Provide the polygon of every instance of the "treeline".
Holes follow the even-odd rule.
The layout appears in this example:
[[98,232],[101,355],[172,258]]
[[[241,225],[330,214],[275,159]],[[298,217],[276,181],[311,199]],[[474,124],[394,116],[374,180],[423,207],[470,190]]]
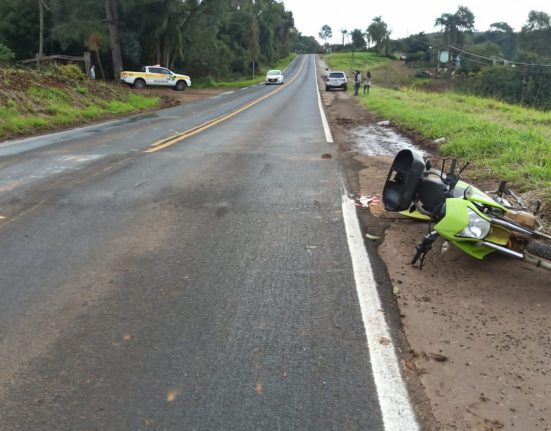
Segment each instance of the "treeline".
[[80,56],[85,51],[91,51],[93,60],[107,77],[113,77],[121,68],[130,69],[146,64],[161,64],[167,67],[185,71],[195,77],[205,79],[209,77],[217,79],[250,73],[253,67],[272,64],[290,53],[300,38],[295,28],[292,12],[285,10],[284,3],[274,0],[25,0],[1,0],[0,5],[0,63],[32,58],[41,53],[45,55],[63,54]]
[[[504,22],[494,22],[486,32],[474,32],[475,16],[467,7],[461,7],[454,13],[446,13],[435,20],[435,26],[441,27],[441,33],[429,34],[420,33],[395,42],[394,49],[404,53],[408,63],[434,69],[438,61],[441,76],[447,78],[451,76],[461,79],[468,89],[479,95],[495,97],[510,102],[542,109],[551,109],[551,16],[542,11],[530,11],[525,24],[518,33],[511,26]],[[448,64],[439,63],[438,52],[443,50],[449,51]]]

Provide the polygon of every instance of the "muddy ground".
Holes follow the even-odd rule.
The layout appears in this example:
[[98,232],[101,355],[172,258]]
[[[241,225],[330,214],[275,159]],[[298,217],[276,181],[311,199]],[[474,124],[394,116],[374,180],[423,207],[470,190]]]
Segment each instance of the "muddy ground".
[[[452,430],[551,430],[551,285],[549,272],[503,256],[491,255],[483,261],[474,260],[453,247],[445,254],[440,253],[441,242],[437,242],[420,270],[409,265],[416,244],[428,230],[427,224],[410,220],[385,211],[381,203],[359,211],[366,232],[382,238],[376,241],[378,253],[386,265],[408,346],[402,361],[404,374],[411,384],[411,394],[425,429]],[[415,145],[429,157],[438,158],[433,145],[407,138],[392,126],[380,127],[375,124],[381,120],[362,107],[357,98],[346,92],[321,92],[352,194],[359,196],[380,196],[394,154],[404,145]],[[485,190],[495,190],[496,184],[484,184]]]

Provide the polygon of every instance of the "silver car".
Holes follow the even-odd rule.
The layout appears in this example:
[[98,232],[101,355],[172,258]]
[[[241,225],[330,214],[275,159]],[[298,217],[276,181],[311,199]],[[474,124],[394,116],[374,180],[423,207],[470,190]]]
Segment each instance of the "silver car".
[[283,84],[284,82],[284,76],[281,70],[269,70],[266,75],[265,81],[265,85],[274,84]]
[[330,71],[326,79],[326,91],[328,91],[332,88],[341,88],[347,91],[347,77],[345,73],[341,71]]

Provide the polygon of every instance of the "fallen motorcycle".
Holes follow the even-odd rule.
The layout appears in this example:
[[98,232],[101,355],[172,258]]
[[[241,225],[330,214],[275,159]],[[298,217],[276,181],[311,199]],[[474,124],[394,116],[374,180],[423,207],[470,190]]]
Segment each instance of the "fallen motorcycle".
[[[416,247],[416,252],[411,262],[422,267],[426,256],[439,236],[444,239],[442,250],[446,251],[450,243],[474,258],[481,259],[493,252],[498,252],[551,270],[551,236],[545,233],[542,225],[536,214],[540,206],[532,213],[521,207],[512,205],[504,195],[508,190],[505,183],[502,183],[495,199],[475,187],[460,180],[461,175],[468,163],[458,170],[457,161],[451,160],[449,172],[445,173],[446,161],[443,162],[440,170],[434,169],[429,161],[425,162],[419,154],[410,150],[402,150],[396,155],[386,180],[383,192],[383,203],[387,211],[399,212],[405,216],[429,221],[429,232]],[[515,197],[514,193],[508,192]]]

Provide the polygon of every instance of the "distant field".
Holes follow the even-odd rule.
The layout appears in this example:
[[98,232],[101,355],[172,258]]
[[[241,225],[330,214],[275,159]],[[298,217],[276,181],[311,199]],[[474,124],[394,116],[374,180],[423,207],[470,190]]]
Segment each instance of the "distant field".
[[341,53],[335,53],[324,56],[324,60],[329,67],[333,69],[349,72],[353,70],[360,70],[364,74],[366,70],[370,70],[375,69],[384,65],[391,61],[389,58],[380,56],[374,53],[368,52],[343,52]]
[[515,186],[525,190],[536,190],[544,195],[547,202],[551,204],[551,112],[543,112],[489,99],[447,92],[443,93],[430,93],[409,89],[393,90],[375,87],[367,97],[361,96],[361,100],[369,109],[392,122],[397,123],[430,139],[446,138],[447,142],[440,147],[443,155],[454,155],[466,161],[473,161],[478,167],[478,174],[505,179],[513,182]]

